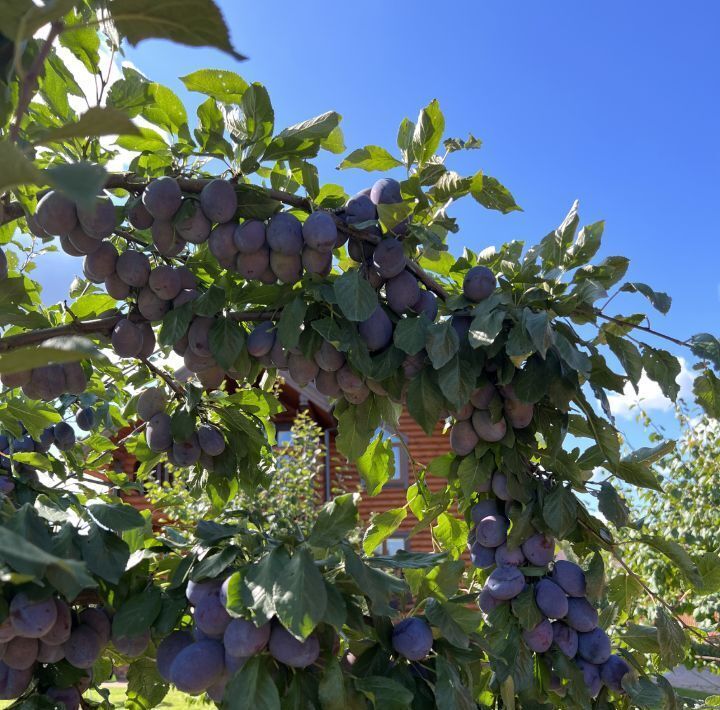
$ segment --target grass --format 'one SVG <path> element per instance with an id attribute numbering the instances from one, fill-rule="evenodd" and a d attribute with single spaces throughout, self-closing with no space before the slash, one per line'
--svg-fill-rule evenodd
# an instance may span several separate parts
<path id="1" fill-rule="evenodd" d="M 199 709 L 204 708 L 209 709 L 211 705 L 197 698 L 192 698 L 171 688 L 163 701 L 157 707 L 166 710 L 186 710 L 191 707 Z M 110 683 L 105 686 L 110 692 L 110 702 L 117 708 L 125 708 L 125 684 L 115 683 Z M 95 692 L 91 692 L 87 694 L 88 699 L 100 701 L 101 697 Z M 12 701 L 5 702 L 0 700 L 0 708 L 8 708 L 12 703 Z"/>

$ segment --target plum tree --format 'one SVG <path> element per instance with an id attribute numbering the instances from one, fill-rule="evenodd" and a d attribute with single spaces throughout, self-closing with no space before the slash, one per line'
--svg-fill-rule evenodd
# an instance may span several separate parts
<path id="1" fill-rule="evenodd" d="M 118 635 L 113 633 L 111 640 L 113 645 L 119 653 L 130 658 L 135 658 L 142 655 L 150 643 L 150 633 L 148 629 L 147 631 L 133 635 Z"/>
<path id="2" fill-rule="evenodd" d="M 535 597 L 537 605 L 541 612 L 546 616 L 553 619 L 560 619 L 566 616 L 568 609 L 568 600 L 563 590 L 559 586 L 549 579 L 545 578 L 538 581 L 535 587 Z"/>
<path id="3" fill-rule="evenodd" d="M 310 214 L 302 225 L 302 236 L 306 245 L 312 249 L 322 253 L 328 253 L 332 251 L 335 246 L 338 234 L 335 222 L 331 215 L 327 212 L 319 210 Z"/>
<path id="4" fill-rule="evenodd" d="M 177 297 L 180 292 L 182 287 L 180 274 L 172 266 L 166 265 L 160 265 L 151 270 L 148 280 L 148 286 L 158 298 L 168 301 L 172 300 Z"/>
<path id="5" fill-rule="evenodd" d="M 204 692 L 214 684 L 222 675 L 224 671 L 224 660 L 225 656 L 222 644 L 217 641 L 209 639 L 194 642 L 188 645 L 178 652 L 171 664 L 169 674 L 171 682 L 181 691 L 194 695 L 198 695 Z"/>
<path id="6" fill-rule="evenodd" d="M 568 560 L 556 560 L 550 576 L 552 580 L 562 588 L 569 597 L 584 597 L 586 593 L 586 579 L 585 574 L 581 567 L 575 563 Z"/>
<path id="7" fill-rule="evenodd" d="M 586 598 L 582 597 L 568 597 L 568 611 L 564 619 L 565 623 L 578 632 L 586 633 L 590 632 L 597 627 L 598 621 L 598 612 Z"/>
<path id="8" fill-rule="evenodd" d="M 226 445 L 225 440 L 220 430 L 215 426 L 206 424 L 202 424 L 198 429 L 197 434 L 198 442 L 203 452 L 211 456 L 219 456 L 225 449 Z"/>
<path id="9" fill-rule="evenodd" d="M 155 220 L 159 220 L 170 221 L 180 208 L 182 203 L 182 193 L 178 184 L 174 178 L 167 176 L 162 176 L 149 183 L 142 193 L 142 204 Z"/>
<path id="10" fill-rule="evenodd" d="M 523 639 L 527 646 L 533 651 L 537 653 L 543 653 L 549 649 L 553 641 L 553 630 L 552 625 L 548 619 L 544 619 L 531 629 L 524 630 L 522 634 Z"/>
<path id="11" fill-rule="evenodd" d="M 119 278 L 129 286 L 136 288 L 142 288 L 148 281 L 151 268 L 149 260 L 146 254 L 132 249 L 128 249 L 118 256 L 115 265 L 115 270 Z"/>
<path id="12" fill-rule="evenodd" d="M 373 263 L 377 269 L 381 277 L 387 280 L 397 276 L 405 269 L 405 257 L 402 243 L 394 237 L 387 237 L 380 242 L 376 247 L 373 253 Z"/>
<path id="13" fill-rule="evenodd" d="M 393 204 L 402 202 L 400 183 L 396 180 L 392 178 L 381 178 L 374 183 L 370 192 L 370 199 L 375 205 L 380 204 Z"/>
<path id="14" fill-rule="evenodd" d="M 66 451 L 70 449 L 75 445 L 76 439 L 75 432 L 69 424 L 65 422 L 60 422 L 55 425 L 53 430 L 54 442 L 58 449 L 62 451 Z"/>
<path id="15" fill-rule="evenodd" d="M 507 432 L 507 426 L 505 418 L 501 418 L 497 421 L 493 421 L 490 411 L 486 410 L 476 410 L 471 417 L 472 425 L 480 440 L 490 443 L 494 443 L 502 440 L 505 436 Z"/>
<path id="16" fill-rule="evenodd" d="M 148 419 L 146 430 L 146 438 L 147 444 L 150 450 L 158 453 L 166 451 L 172 446 L 171 419 L 167 413 L 163 412 L 159 412 Z"/>
<path id="17" fill-rule="evenodd" d="M 225 630 L 223 638 L 226 653 L 236 658 L 245 657 L 250 657 L 259 653 L 266 647 L 270 639 L 271 627 L 268 622 L 258 627 L 250 621 L 242 619 L 233 619 Z"/>
<path id="18" fill-rule="evenodd" d="M 323 341 L 320 347 L 314 354 L 315 361 L 321 370 L 328 372 L 335 372 L 341 368 L 345 363 L 345 356 L 339 351 L 328 341 Z"/>
<path id="19" fill-rule="evenodd" d="M 576 631 L 561 621 L 556 621 L 552 623 L 553 629 L 553 642 L 563 654 L 569 658 L 575 658 L 578 648 L 578 635 Z"/>
<path id="20" fill-rule="evenodd" d="M 392 342 L 393 336 L 393 324 L 389 317 L 381 305 L 378 304 L 369 318 L 360 323 L 358 328 L 360 336 L 366 344 L 371 353 L 384 349 Z"/>
<path id="21" fill-rule="evenodd" d="M 278 251 L 270 250 L 270 268 L 277 279 L 286 284 L 296 284 L 302 277 L 302 259 L 301 254 L 289 254 Z"/>
<path id="22" fill-rule="evenodd" d="M 225 223 L 230 221 L 234 217 L 238 204 L 236 192 L 232 183 L 221 179 L 213 179 L 205 185 L 200 193 L 200 206 L 206 217 L 213 223 Z"/>
<path id="23" fill-rule="evenodd" d="M 142 348 L 143 342 L 142 332 L 133 322 L 126 318 L 120 320 L 114 328 L 111 337 L 111 341 L 113 348 L 118 356 L 127 358 L 137 356 Z"/>
<path id="24" fill-rule="evenodd" d="M 82 700 L 80 692 L 74 687 L 67 687 L 63 688 L 57 687 L 50 687 L 46 692 L 47 697 L 56 703 L 60 704 L 66 710 L 78 710 Z"/>
<path id="25" fill-rule="evenodd" d="M 172 682 L 171 671 L 172 665 L 179 653 L 189 646 L 194 643 L 193 635 L 187 631 L 174 631 L 164 638 L 158 645 L 156 653 L 156 663 L 158 671 L 161 677 L 168 682 Z"/>
<path id="26" fill-rule="evenodd" d="M 505 517 L 495 514 L 491 514 L 484 517 L 477 523 L 476 530 L 477 541 L 483 546 L 491 548 L 496 548 L 505 543 L 507 539 L 508 521 Z"/>
<path id="27" fill-rule="evenodd" d="M 249 334 L 247 339 L 246 346 L 249 354 L 255 357 L 261 357 L 270 353 L 275 343 L 276 336 L 274 324 L 270 321 L 266 321 L 254 327 Z"/>
<path id="28" fill-rule="evenodd" d="M 77 224 L 77 211 L 74 203 L 64 195 L 56 191 L 49 191 L 39 200 L 36 208 L 35 217 L 40 228 L 49 235 L 68 235 Z"/>
<path id="29" fill-rule="evenodd" d="M 583 660 L 584 659 L 578 659 L 576 663 L 578 667 L 582 672 L 584 683 L 590 697 L 596 697 L 599 693 L 601 689 L 602 683 L 600 676 L 600 670 L 598 666 Z"/>
<path id="30" fill-rule="evenodd" d="M 486 582 L 486 585 L 489 591 L 496 599 L 503 600 L 508 600 L 517 596 L 525 587 L 525 578 L 523 574 L 517 567 L 511 566 L 498 567 L 491 573 Z"/>
<path id="31" fill-rule="evenodd" d="M 495 554 L 495 561 L 498 566 L 508 565 L 513 566 L 523 566 L 527 562 L 523 553 L 520 547 L 509 548 L 506 543 L 499 546 L 494 550 Z"/>
<path id="32" fill-rule="evenodd" d="M 312 634 L 302 641 L 296 638 L 281 625 L 277 624 L 272 628 L 268 644 L 268 648 L 272 657 L 280 663 L 293 668 L 305 668 L 314 664 L 318 659 L 320 652 L 320 644 L 316 635 Z"/>
<path id="33" fill-rule="evenodd" d="M 407 617 L 394 625 L 392 635 L 392 647 L 398 654 L 411 661 L 419 661 L 427 657 L 432 648 L 433 642 L 432 631 L 428 623 L 423 619 L 418 617 Z"/>
<path id="34" fill-rule="evenodd" d="M 600 671 L 600 676 L 603 683 L 612 691 L 618 693 L 623 693 L 622 680 L 631 670 L 630 666 L 624 659 L 617 655 L 613 654 L 602 664 Z"/>
<path id="35" fill-rule="evenodd" d="M 25 593 L 19 593 L 12 600 L 10 604 L 10 618 L 14 629 L 17 635 L 32 638 L 40 638 L 51 630 L 57 619 L 57 608 L 53 597 L 40 601 L 32 601 Z"/>
<path id="36" fill-rule="evenodd" d="M 167 402 L 167 398 L 165 393 L 160 387 L 148 387 L 142 391 L 138 397 L 136 407 L 138 415 L 141 419 L 148 421 L 155 415 L 166 410 Z"/>
<path id="37" fill-rule="evenodd" d="M 301 222 L 292 214 L 288 212 L 282 212 L 273 216 L 268 223 L 266 230 L 266 236 L 267 242 L 273 252 L 287 256 L 295 256 L 299 257 L 303 248 L 303 235 Z"/>
<path id="38" fill-rule="evenodd" d="M 537 533 L 525 541 L 522 545 L 522 551 L 530 564 L 538 566 L 544 566 L 550 563 L 553 559 L 555 547 L 555 542 L 553 538 L 541 533 Z"/>
<path id="39" fill-rule="evenodd" d="M 91 668 L 99 656 L 102 650 L 102 643 L 100 637 L 91 626 L 85 624 L 81 624 L 73 628 L 69 638 L 63 645 L 64 657 L 69 663 L 77 668 L 86 669 Z"/>
<path id="40" fill-rule="evenodd" d="M 81 430 L 88 431 L 92 430 L 95 425 L 95 410 L 91 407 L 84 407 L 76 413 L 76 424 Z"/>
<path id="41" fill-rule="evenodd" d="M 97 198 L 91 207 L 85 207 L 79 206 L 76 211 L 79 224 L 87 235 L 95 239 L 104 239 L 110 236 L 116 227 L 116 211 L 115 206 L 110 198 L 104 195 Z"/>
<path id="42" fill-rule="evenodd" d="M 420 289 L 416 278 L 408 271 L 403 271 L 387 281 L 385 288 L 388 306 L 397 314 L 402 314 L 411 308 L 417 301 L 420 295 Z"/>
<path id="43" fill-rule="evenodd" d="M 488 298 L 494 291 L 497 285 L 496 277 L 488 267 L 484 266 L 474 266 L 466 273 L 463 283 L 463 293 L 468 300 L 475 302 L 479 302 Z"/>
<path id="44" fill-rule="evenodd" d="M 326 277 L 331 272 L 332 266 L 332 252 L 322 252 L 307 246 L 302 250 L 301 261 L 302 268 L 308 273 L 315 274 L 322 277 Z"/>

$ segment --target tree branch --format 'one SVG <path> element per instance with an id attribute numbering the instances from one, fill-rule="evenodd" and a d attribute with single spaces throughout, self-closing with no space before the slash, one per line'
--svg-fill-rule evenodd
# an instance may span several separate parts
<path id="1" fill-rule="evenodd" d="M 39 344 L 55 337 L 70 335 L 84 335 L 109 333 L 121 319 L 128 318 L 144 323 L 144 318 L 136 314 L 129 314 L 116 313 L 102 318 L 83 321 L 74 321 L 65 325 L 35 330 L 0 338 L 0 354 L 25 346 Z M 229 315 L 238 322 L 248 322 L 272 320 L 278 318 L 281 312 L 276 310 L 235 311 Z"/>
<path id="2" fill-rule="evenodd" d="M 131 173 L 109 174 L 104 186 L 109 189 L 122 189 L 134 193 L 141 192 L 149 182 Z M 285 191 L 255 186 L 272 199 L 308 213 L 312 211 L 312 203 L 306 198 Z M 449 295 L 443 287 L 415 262 L 410 259 L 406 259 L 406 267 L 428 289 L 445 301 Z M 333 214 L 338 231 L 353 238 L 375 244 L 380 242 L 381 238 L 375 234 L 354 228 L 345 224 L 339 216 Z M 177 182 L 183 192 L 197 195 L 210 182 L 212 178 L 189 178 L 177 177 Z M 8 203 L 0 221 L 0 225 L 23 216 L 22 207 L 17 203 Z"/>
<path id="3" fill-rule="evenodd" d="M 21 121 L 31 101 L 34 92 L 37 86 L 37 82 L 43 67 L 44 63 L 50 52 L 54 41 L 63 28 L 63 23 L 59 21 L 51 23 L 49 33 L 32 63 L 21 85 L 18 98 L 18 102 L 15 113 L 14 120 L 9 132 L 10 139 L 14 141 L 18 141 Z"/>
<path id="4" fill-rule="evenodd" d="M 691 348 L 690 344 L 686 341 L 681 340 L 665 334 L 648 327 L 618 318 L 606 315 L 595 309 L 592 313 L 597 317 L 616 324 L 633 329 L 642 331 L 670 342 L 681 347 Z"/>

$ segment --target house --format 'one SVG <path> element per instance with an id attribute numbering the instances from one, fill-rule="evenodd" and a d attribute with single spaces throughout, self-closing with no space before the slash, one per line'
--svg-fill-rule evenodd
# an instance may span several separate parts
<path id="1" fill-rule="evenodd" d="M 285 410 L 275 417 L 278 443 L 287 443 L 293 421 L 300 411 L 307 411 L 323 432 L 325 453 L 317 483 L 318 500 L 323 503 L 339 492 L 362 491 L 362 482 L 355 466 L 349 464 L 336 448 L 337 423 L 333 415 L 331 403 L 312 385 L 300 389 L 287 375 L 280 392 L 280 398 Z M 438 423 L 432 435 L 428 436 L 404 410 L 399 420 L 398 433 L 388 430 L 382 433 L 392 441 L 395 454 L 394 478 L 386 483 L 381 492 L 373 497 L 363 496 L 359 507 L 362 520 L 367 524 L 373 512 L 380 512 L 404 506 L 407 500 L 407 489 L 416 479 L 418 465 L 426 465 L 434 458 L 450 451 L 449 438 L 443 431 L 442 422 Z M 379 553 L 390 554 L 400 549 L 416 551 L 433 551 L 430 528 L 424 528 L 410 538 L 410 533 L 418 521 L 409 510 L 408 515 L 393 535 L 386 539 Z M 134 457 L 121 446 L 113 452 L 113 467 L 130 475 L 138 467 Z M 140 491 L 121 494 L 125 501 L 140 510 L 151 509 L 151 504 Z M 441 479 L 428 475 L 425 480 L 432 490 L 444 485 Z M 153 510 L 153 520 L 156 525 L 163 522 L 163 511 Z M 120 441 L 130 433 L 130 427 L 117 433 L 115 439 Z M 161 479 L 165 474 L 162 465 L 158 465 L 156 476 Z M 102 473 L 93 473 L 97 477 L 107 480 Z"/>

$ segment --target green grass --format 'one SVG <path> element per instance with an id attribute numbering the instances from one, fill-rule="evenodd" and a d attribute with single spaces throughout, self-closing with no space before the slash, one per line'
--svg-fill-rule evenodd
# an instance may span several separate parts
<path id="1" fill-rule="evenodd" d="M 199 699 L 191 697 L 173 689 L 171 689 L 163 701 L 156 707 L 168 710 L 186 710 L 189 708 L 195 708 L 199 710 L 202 708 L 210 709 L 211 705 Z M 113 683 L 106 686 L 110 693 L 110 702 L 117 708 L 125 708 L 125 684 Z M 100 696 L 93 692 L 87 694 L 88 699 L 97 700 L 101 700 Z M 6 708 L 12 704 L 12 701 L 5 702 L 0 700 L 0 708 Z"/>

